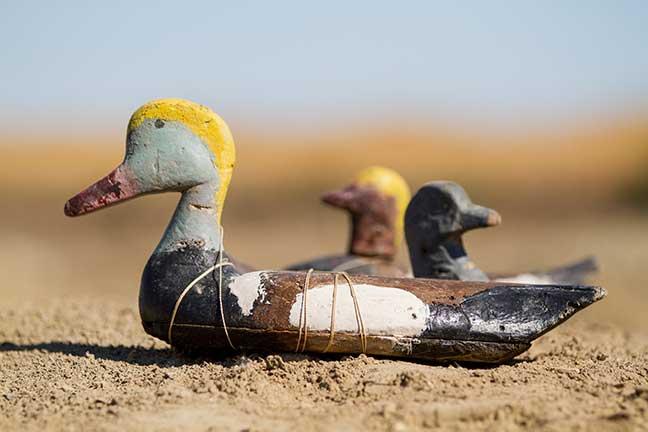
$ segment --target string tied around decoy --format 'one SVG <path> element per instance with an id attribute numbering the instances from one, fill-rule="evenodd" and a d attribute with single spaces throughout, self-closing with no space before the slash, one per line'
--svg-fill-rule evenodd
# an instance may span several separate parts
<path id="1" fill-rule="evenodd" d="M 333 344 L 335 335 L 336 312 L 339 276 L 343 277 L 348 285 L 354 308 L 354 314 L 356 319 L 360 341 L 362 353 L 366 353 L 367 347 L 367 337 L 357 294 L 355 287 L 351 278 L 346 272 L 320 272 L 333 275 L 333 285 L 331 305 L 331 318 L 329 330 L 329 339 L 325 349 L 321 352 L 325 353 L 329 351 Z M 315 270 L 311 268 L 306 274 L 303 287 L 299 321 L 299 329 L 297 345 L 295 352 L 304 352 L 306 348 L 308 333 L 307 311 L 308 301 L 308 293 L 310 286 L 311 277 Z"/>
<path id="2" fill-rule="evenodd" d="M 200 281 L 215 270 L 218 269 L 218 296 L 220 315 L 221 321 L 226 338 L 231 348 L 236 351 L 236 349 L 230 337 L 227 327 L 223 306 L 223 292 L 222 288 L 223 276 L 222 268 L 229 266 L 234 266 L 234 264 L 228 261 L 223 261 L 224 247 L 224 230 L 222 226 L 220 226 L 220 235 L 219 248 L 217 262 L 215 265 L 206 270 L 190 282 L 181 293 L 174 306 L 169 324 L 167 335 L 169 344 L 172 344 L 172 334 L 176 316 L 179 308 L 184 298 L 191 289 Z"/>

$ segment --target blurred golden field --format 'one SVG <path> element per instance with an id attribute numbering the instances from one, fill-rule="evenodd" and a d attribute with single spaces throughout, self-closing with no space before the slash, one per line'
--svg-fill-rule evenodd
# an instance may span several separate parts
<path id="1" fill-rule="evenodd" d="M 427 180 L 452 179 L 465 186 L 475 202 L 498 209 L 503 215 L 503 226 L 469 234 L 466 239 L 469 254 L 486 270 L 503 272 L 544 268 L 593 254 L 601 261 L 601 273 L 594 282 L 608 288 L 609 297 L 581 315 L 582 319 L 610 322 L 628 329 L 634 326 L 647 327 L 648 317 L 643 312 L 648 302 L 648 215 L 638 206 L 645 191 L 648 160 L 648 117 L 636 116 L 602 122 L 592 121 L 553 130 L 525 132 L 457 131 L 447 127 L 384 123 L 370 126 L 339 127 L 317 133 L 258 134 L 251 130 L 233 130 L 237 143 L 238 160 L 224 215 L 226 248 L 242 260 L 260 268 L 276 268 L 307 257 L 341 251 L 345 246 L 348 224 L 344 215 L 319 204 L 318 193 L 342 185 L 358 170 L 370 164 L 382 164 L 400 171 L 414 189 Z M 124 137 L 118 131 L 108 134 L 6 135 L 1 139 L 2 165 L 0 186 L 5 203 L 2 214 L 0 258 L 4 269 L 3 302 L 43 301 L 69 296 L 106 299 L 132 305 L 137 301 L 139 274 L 172 213 L 177 195 L 152 196 L 78 219 L 64 218 L 62 208 L 65 200 L 113 168 L 122 159 Z"/>

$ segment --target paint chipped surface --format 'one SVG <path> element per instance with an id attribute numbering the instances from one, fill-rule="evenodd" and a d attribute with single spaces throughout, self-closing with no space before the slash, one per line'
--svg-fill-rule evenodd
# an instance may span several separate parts
<path id="1" fill-rule="evenodd" d="M 242 316 L 250 316 L 252 312 L 255 303 L 257 299 L 261 302 L 265 301 L 266 294 L 265 285 L 265 270 L 261 271 L 250 272 L 236 277 L 232 280 L 228 286 L 231 293 L 237 297 L 238 304 L 242 311 Z"/>
<path id="2" fill-rule="evenodd" d="M 187 100 L 172 98 L 149 101 L 133 113 L 128 125 L 128 136 L 134 130 L 142 126 L 146 120 L 160 120 L 177 122 L 187 127 L 207 146 L 214 156 L 214 163 L 219 172 L 220 186 L 214 198 L 218 224 L 220 220 L 224 202 L 231 179 L 236 159 L 236 152 L 233 137 L 225 121 L 209 108 Z"/>
<path id="3" fill-rule="evenodd" d="M 355 288 L 364 325 L 367 334 L 376 335 L 403 336 L 417 336 L 425 330 L 429 309 L 425 303 L 413 294 L 405 290 L 365 284 L 356 284 Z M 309 330 L 320 331 L 330 331 L 333 288 L 331 284 L 309 289 L 307 297 L 307 326 Z M 358 332 L 358 324 L 356 318 L 353 301 L 347 283 L 339 282 L 338 287 L 335 314 L 335 332 Z M 292 326 L 299 327 L 303 293 L 298 293 L 290 310 L 289 321 Z"/>

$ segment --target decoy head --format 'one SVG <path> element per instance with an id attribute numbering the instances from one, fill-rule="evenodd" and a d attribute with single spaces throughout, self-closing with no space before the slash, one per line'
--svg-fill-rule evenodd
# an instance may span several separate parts
<path id="1" fill-rule="evenodd" d="M 448 181 L 433 181 L 422 186 L 412 199 L 407 209 L 405 217 L 406 233 L 409 241 L 410 237 L 426 237 L 440 241 L 455 236 L 461 236 L 464 232 L 474 229 L 495 226 L 501 224 L 501 216 L 494 210 L 473 204 L 465 190 L 456 183 Z"/>
<path id="2" fill-rule="evenodd" d="M 213 186 L 215 211 L 219 222 L 235 162 L 235 145 L 227 124 L 209 108 L 184 99 L 162 99 L 149 102 L 138 109 L 132 116 L 128 125 L 126 143 L 126 153 L 123 162 L 109 174 L 72 198 L 65 205 L 65 215 L 78 216 L 145 194 L 169 191 L 183 192 L 193 187 L 207 183 Z"/>
<path id="3" fill-rule="evenodd" d="M 380 231 L 388 230 L 393 245 L 388 248 L 395 250 L 401 243 L 403 236 L 404 214 L 411 195 L 408 185 L 402 177 L 394 170 L 379 166 L 373 166 L 362 170 L 358 173 L 350 184 L 338 190 L 328 192 L 322 195 L 322 201 L 332 206 L 346 210 L 352 215 L 354 224 L 359 225 L 354 228 L 351 249 L 355 249 L 354 253 L 365 255 L 373 255 L 384 254 L 375 250 L 376 245 L 372 244 L 371 237 L 385 236 Z"/>
<path id="4" fill-rule="evenodd" d="M 378 166 L 373 166 L 364 169 L 358 173 L 350 184 L 341 189 L 325 193 L 322 197 L 322 201 L 332 206 L 346 210 L 350 213 L 352 222 L 349 253 L 356 255 L 393 257 L 403 239 L 403 219 L 410 196 L 410 191 L 404 179 L 394 170 Z"/>

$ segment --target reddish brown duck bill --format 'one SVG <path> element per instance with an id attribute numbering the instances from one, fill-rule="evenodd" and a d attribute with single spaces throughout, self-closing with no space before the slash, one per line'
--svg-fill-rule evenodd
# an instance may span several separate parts
<path id="1" fill-rule="evenodd" d="M 70 199 L 66 203 L 64 209 L 65 214 L 71 217 L 78 216 L 127 200 L 136 196 L 141 192 L 131 172 L 124 166 L 120 165 L 108 175 L 87 188 Z"/>

